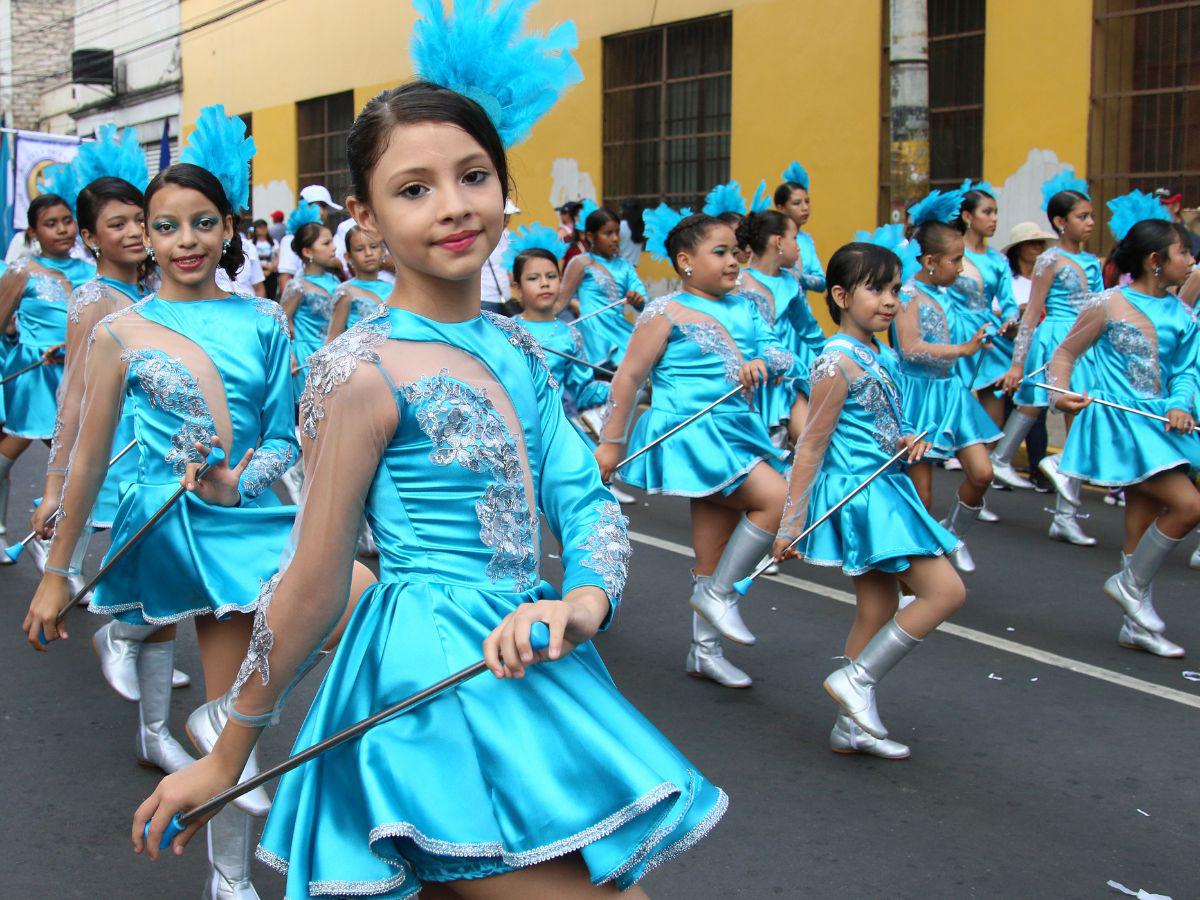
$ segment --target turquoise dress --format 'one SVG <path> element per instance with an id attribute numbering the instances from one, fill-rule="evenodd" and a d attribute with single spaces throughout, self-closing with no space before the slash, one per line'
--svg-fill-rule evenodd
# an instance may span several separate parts
<path id="1" fill-rule="evenodd" d="M 581 411 L 607 404 L 611 390 L 609 383 L 597 380 L 591 367 L 567 359 L 552 352 L 546 352 L 546 361 L 551 373 L 563 388 L 568 414 L 573 410 Z M 528 321 L 522 316 L 516 316 L 517 321 L 531 333 L 542 347 L 582 359 L 586 359 L 586 349 L 580 331 L 557 318 L 548 322 Z"/>
<path id="2" fill-rule="evenodd" d="M 902 388 L 908 419 L 915 433 L 928 432 L 926 439 L 932 446 L 927 457 L 944 459 L 973 444 L 989 443 L 999 438 L 1001 433 L 973 394 L 956 374 L 954 368 L 959 357 L 953 353 L 948 314 L 951 302 L 946 289 L 913 280 L 901 292 L 902 309 L 892 327 L 892 342 L 901 359 Z"/>
<path id="3" fill-rule="evenodd" d="M 606 259 L 590 252 L 578 256 L 571 264 L 584 266 L 582 278 L 577 291 L 581 317 L 622 299 L 630 290 L 646 297 L 646 289 L 635 268 L 622 257 Z M 578 326 L 583 337 L 588 361 L 603 365 L 618 366 L 622 360 L 634 326 L 626 319 L 623 305 L 615 307 L 593 316 Z"/>
<path id="4" fill-rule="evenodd" d="M 880 344 L 867 345 L 847 335 L 833 335 L 811 369 L 811 413 L 796 452 L 780 535 L 791 539 L 802 533 L 807 523 L 815 522 L 880 467 L 899 449 L 900 438 L 918 431 L 905 418 L 899 386 L 903 379 L 896 356 Z M 805 561 L 817 566 L 838 566 L 851 577 L 873 570 L 895 573 L 909 569 L 911 557 L 940 556 L 957 548 L 959 541 L 927 513 L 902 462 L 897 461 L 796 546 Z"/>
<path id="5" fill-rule="evenodd" d="M 295 742 L 294 753 L 479 660 L 483 639 L 520 603 L 562 596 L 539 575 L 541 519 L 562 545 L 563 592 L 592 585 L 610 597 L 610 623 L 625 582 L 630 554 L 625 518 L 600 479 L 589 447 L 566 422 L 559 386 L 531 335 L 510 320 L 487 313 L 462 322 L 440 323 L 401 309 L 384 309 L 337 338 L 316 355 L 300 406 L 308 492 L 294 555 L 285 570 L 265 587 L 249 652 L 236 686 L 235 715 L 272 714 L 344 608 L 357 519 L 365 512 L 380 551 L 380 581 L 361 596 Z M 559 660 L 532 667 L 521 680 L 497 680 L 487 672 L 281 777 L 257 854 L 268 865 L 287 874 L 287 896 L 412 896 L 425 882 L 486 877 L 579 852 L 594 883 L 614 882 L 623 889 L 699 840 L 722 816 L 728 800 L 620 695 L 590 641 Z"/>
<path id="6" fill-rule="evenodd" d="M 1033 274 L 1034 282 L 1050 271 L 1054 275 L 1046 298 L 1045 317 L 1036 327 L 1028 327 L 1023 323 L 1014 345 L 1014 359 L 1024 359 L 1023 370 L 1026 378 L 1014 396 L 1014 403 L 1025 406 L 1048 406 L 1050 402 L 1045 389 L 1033 387 L 1033 382 L 1044 381 L 1044 368 L 1059 345 L 1073 326 L 1080 311 L 1090 303 L 1092 296 L 1103 290 L 1102 269 L 1099 259 L 1089 252 L 1071 253 L 1056 247 L 1048 250 L 1038 257 Z M 1088 392 L 1091 386 L 1090 361 L 1084 356 L 1075 366 L 1070 387 L 1077 392 Z"/>
<path id="7" fill-rule="evenodd" d="M 798 231 L 797 236 L 797 242 L 800 252 L 800 257 L 796 272 L 804 291 L 824 294 L 826 290 L 826 273 L 818 256 L 812 236 L 808 232 Z"/>
<path id="8" fill-rule="evenodd" d="M 295 507 L 282 507 L 268 488 L 296 460 L 297 450 L 290 383 L 287 321 L 278 305 L 266 299 L 235 296 L 204 301 L 170 302 L 153 296 L 104 318 L 94 331 L 88 370 L 111 373 L 105 384 L 131 412 L 137 442 L 135 477 L 124 489 L 113 521 L 108 561 L 176 490 L 187 463 L 201 460 L 193 444 L 221 433 L 233 465 L 251 448 L 256 452 L 240 479 L 241 506 L 231 508 L 209 505 L 190 492 L 182 496 L 146 538 L 133 545 L 95 590 L 90 611 L 132 623 L 168 624 L 199 614 L 252 610 L 261 584 L 276 571 L 295 519 Z M 85 408 L 62 500 L 64 511 L 88 507 L 88 494 L 98 491 L 105 467 L 86 466 L 78 479 L 73 477 L 81 454 L 107 462 L 112 440 L 96 447 L 97 420 L 112 415 L 99 399 Z"/>
<path id="9" fill-rule="evenodd" d="M 5 362 L 4 375 L 10 375 L 38 361 L 47 349 L 66 342 L 68 302 L 72 291 L 95 275 L 95 266 L 74 258 L 61 259 L 39 256 L 32 259 L 40 266 L 60 273 L 70 285 L 69 291 L 60 279 L 44 274 L 31 274 L 15 309 L 18 331 L 18 343 Z M 14 436 L 47 441 L 52 438 L 57 411 L 57 391 L 62 378 L 63 365 L 51 363 L 26 372 L 4 385 L 5 431 Z M 25 261 L 12 265 L 12 271 L 23 271 L 29 264 Z"/>
<path id="10" fill-rule="evenodd" d="M 355 288 L 369 293 L 376 298 L 375 303 L 360 294 L 349 292 L 351 303 L 347 321 L 347 328 L 351 327 L 363 318 L 372 313 L 378 306 L 386 303 L 392 291 L 393 285 L 380 279 L 368 280 L 353 278 L 341 284 L 336 291 L 340 291 L 346 287 Z M 337 297 L 335 290 L 335 302 Z"/>
<path id="11" fill-rule="evenodd" d="M 735 293 L 714 301 L 682 292 L 653 300 L 641 314 L 623 369 L 628 378 L 614 381 L 609 413 L 601 439 L 624 444 L 631 453 L 655 440 L 736 386 L 741 365 L 754 358 L 763 359 L 772 378 L 796 377 L 794 354 L 777 340 L 751 302 Z M 734 493 L 754 467 L 764 461 L 783 472 L 785 452 L 773 447 L 761 418 L 740 392 L 619 470 L 619 480 L 654 494 L 697 497 Z M 652 384 L 651 405 L 630 430 L 636 407 L 636 391 L 648 376 Z"/>
<path id="12" fill-rule="evenodd" d="M 1171 294 L 1156 298 L 1125 287 L 1106 292 L 1098 303 L 1080 313 L 1075 326 L 1053 357 L 1050 383 L 1075 380 L 1069 368 L 1084 356 L 1091 367 L 1091 396 L 1162 416 L 1175 409 L 1191 412 L 1198 385 L 1196 355 L 1200 348 L 1200 330 L 1187 307 Z M 1093 403 L 1077 414 L 1067 438 L 1060 467 L 1061 473 L 1112 488 L 1141 482 L 1165 471 L 1180 469 L 1194 473 L 1200 466 L 1200 435 L 1166 431 L 1162 422 Z"/>
<path id="13" fill-rule="evenodd" d="M 991 326 L 991 346 L 972 356 L 960 358 L 956 366 L 957 373 L 970 390 L 976 391 L 991 387 L 1005 376 L 1012 364 L 1013 341 L 999 333 L 1008 324 L 1019 320 L 1019 309 L 1013 292 L 1011 270 L 1007 257 L 990 246 L 982 254 L 967 250 L 964 255 L 965 264 L 975 271 L 964 271 L 949 289 L 954 313 L 951 317 L 951 338 L 956 343 L 966 343 L 982 326 Z M 998 316 L 994 310 L 997 305 L 1000 311 Z"/>
<path id="14" fill-rule="evenodd" d="M 341 283 L 336 276 L 326 273 L 311 275 L 299 272 L 290 280 L 280 301 L 284 307 L 296 302 L 295 312 L 292 317 L 293 351 L 297 366 L 304 367 L 310 355 L 326 343 L 332 314 L 334 293 Z M 292 378 L 294 394 L 298 397 L 303 390 L 306 374 L 302 367 Z"/>

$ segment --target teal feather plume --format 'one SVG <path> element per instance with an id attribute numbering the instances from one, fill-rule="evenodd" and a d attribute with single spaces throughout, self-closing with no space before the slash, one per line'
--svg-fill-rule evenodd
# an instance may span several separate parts
<path id="1" fill-rule="evenodd" d="M 185 148 L 180 155 L 180 162 L 196 165 L 212 173 L 220 182 L 230 204 L 235 213 L 249 208 L 250 190 L 250 162 L 255 153 L 254 139 L 245 135 L 245 124 L 240 117 L 226 115 L 223 105 L 218 104 L 203 108 Z"/>

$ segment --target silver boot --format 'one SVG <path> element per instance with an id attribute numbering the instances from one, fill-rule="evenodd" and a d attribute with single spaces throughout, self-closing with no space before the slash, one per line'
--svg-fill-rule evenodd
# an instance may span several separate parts
<path id="1" fill-rule="evenodd" d="M 250 817 L 235 805 L 230 803 L 206 825 L 208 858 L 210 867 L 208 883 L 202 896 L 206 900 L 260 900 L 251 880 L 251 862 L 255 840 Z"/>
<path id="2" fill-rule="evenodd" d="M 1081 506 L 1081 499 L 1079 491 L 1081 483 L 1078 479 L 1073 479 L 1059 472 L 1062 454 L 1044 457 L 1038 464 L 1038 468 L 1054 487 L 1057 493 L 1072 506 L 1077 507 Z"/>
<path id="3" fill-rule="evenodd" d="M 774 535 L 755 526 L 747 517 L 743 516 L 734 530 L 710 580 L 698 582 L 691 596 L 691 607 L 704 618 L 725 638 L 744 645 L 753 645 L 757 640 L 743 622 L 738 606 L 739 596 L 734 587 L 735 582 L 751 573 L 774 542 Z"/>
<path id="4" fill-rule="evenodd" d="M 1189 560 L 1189 567 L 1194 570 L 1200 570 L 1200 543 L 1193 552 Z"/>
<path id="5" fill-rule="evenodd" d="M 232 701 L 228 693 L 199 707 L 188 717 L 186 728 L 187 734 L 198 751 L 205 755 L 210 753 L 229 718 L 229 709 Z M 243 812 L 256 817 L 266 816 L 270 809 L 271 801 L 264 788 L 260 786 L 234 800 L 233 804 Z M 251 752 L 239 781 L 245 781 L 259 773 L 257 745 Z"/>
<path id="6" fill-rule="evenodd" d="M 174 640 L 141 644 L 137 657 L 137 674 L 140 691 L 138 732 L 136 743 L 136 756 L 140 765 L 158 768 L 169 774 L 179 771 L 195 761 L 169 732 L 171 684 L 175 644 Z"/>
<path id="7" fill-rule="evenodd" d="M 877 739 L 856 725 L 853 720 L 843 713 L 839 714 L 830 735 L 830 747 L 834 752 L 846 754 L 864 754 L 886 759 L 899 760 L 908 758 L 912 755 L 909 747 L 897 741 L 888 739 Z"/>
<path id="8" fill-rule="evenodd" d="M 1077 508 L 1071 504 L 1067 498 L 1061 494 L 1056 497 L 1056 506 L 1048 534 L 1051 539 L 1065 542 L 1078 546 L 1093 546 L 1098 542 L 1095 538 L 1084 533 L 1079 523 L 1079 516 Z M 1078 479 L 1068 479 L 1076 484 L 1075 490 L 1078 494 Z"/>
<path id="9" fill-rule="evenodd" d="M 609 489 L 616 501 L 622 505 L 628 505 L 636 502 L 636 497 L 618 488 L 614 485 L 609 485 Z"/>
<path id="10" fill-rule="evenodd" d="M 876 684 L 921 641 L 909 635 L 892 619 L 874 636 L 858 657 L 830 675 L 824 682 L 824 688 L 854 722 L 874 737 L 882 740 L 887 738 L 887 731 L 878 714 L 875 695 Z"/>
<path id="11" fill-rule="evenodd" d="M 1013 466 L 1011 460 L 1037 420 L 1014 409 L 1005 423 L 1003 434 L 989 456 L 993 466 L 993 476 L 995 480 L 1014 488 L 1032 490 L 1033 486 L 1032 482 L 1020 475 Z"/>
<path id="12" fill-rule="evenodd" d="M 978 518 L 982 507 L 971 507 L 956 498 L 955 504 L 947 518 L 943 520 L 940 524 L 961 540 L 959 547 L 948 554 L 951 561 L 960 572 L 971 574 L 976 570 L 976 566 L 963 538 L 970 528 Z"/>
<path id="13" fill-rule="evenodd" d="M 689 676 L 707 679 L 729 688 L 749 688 L 752 684 L 752 678 L 724 658 L 720 635 L 718 631 L 697 614 L 693 612 L 693 636 L 686 662 L 686 671 Z"/>
<path id="14" fill-rule="evenodd" d="M 1152 523 L 1139 542 L 1133 554 L 1123 558 L 1122 570 L 1108 579 L 1104 586 L 1105 594 L 1122 608 L 1125 614 L 1136 624 L 1149 631 L 1161 634 L 1165 629 L 1165 624 L 1152 605 L 1152 583 L 1159 570 L 1172 550 L 1179 544 L 1181 540 L 1168 538 L 1158 528 L 1156 523 Z"/>
<path id="15" fill-rule="evenodd" d="M 159 626 L 149 625 L 130 625 L 114 620 L 107 623 L 95 632 L 92 639 L 93 646 L 100 662 L 101 673 L 112 689 L 125 700 L 137 703 L 140 699 L 140 693 L 137 660 L 144 639 L 158 630 Z"/>
<path id="16" fill-rule="evenodd" d="M 987 505 L 986 498 L 981 503 L 978 517 L 978 521 L 985 523 L 995 523 L 1000 521 L 999 515 L 989 509 Z"/>
<path id="17" fill-rule="evenodd" d="M 1118 643 L 1123 647 L 1142 650 L 1161 657 L 1170 658 L 1181 658 L 1185 656 L 1185 649 L 1168 639 L 1162 634 L 1153 632 L 1142 628 L 1125 615 L 1118 638 Z"/>

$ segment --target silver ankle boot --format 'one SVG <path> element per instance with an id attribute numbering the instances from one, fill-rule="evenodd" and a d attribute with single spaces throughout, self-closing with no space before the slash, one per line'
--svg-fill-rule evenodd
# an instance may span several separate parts
<path id="1" fill-rule="evenodd" d="M 1078 546 L 1094 546 L 1098 542 L 1095 538 L 1086 534 L 1079 523 L 1079 516 L 1077 507 L 1072 505 L 1066 497 L 1060 494 L 1056 499 L 1056 506 L 1048 534 L 1051 539 L 1069 543 Z M 1068 479 L 1075 484 L 1075 490 L 1078 494 L 1079 479 Z"/>
<path id="2" fill-rule="evenodd" d="M 131 702 L 138 702 L 140 698 L 137 670 L 137 658 L 142 642 L 162 626 L 145 624 L 129 624 L 113 619 L 97 630 L 92 639 L 94 649 L 99 659 L 103 677 L 119 696 Z M 191 679 L 187 674 L 177 669 L 172 670 L 172 688 L 183 688 L 190 685 Z"/>
<path id="3" fill-rule="evenodd" d="M 774 543 L 774 535 L 755 526 L 747 517 L 743 516 L 731 536 L 711 578 L 703 583 L 698 582 L 691 596 L 691 606 L 717 630 L 722 637 L 744 645 L 753 645 L 757 640 L 743 622 L 738 606 L 739 596 L 733 584 L 750 573 Z"/>
<path id="4" fill-rule="evenodd" d="M 140 690 L 139 723 L 136 745 L 136 754 L 139 764 L 149 767 L 156 767 L 169 774 L 179 771 L 195 761 L 169 732 L 171 686 L 175 641 L 142 643 L 136 661 L 138 682 Z"/>
<path id="5" fill-rule="evenodd" d="M 1122 626 L 1118 638 L 1118 643 L 1123 647 L 1142 650 L 1164 658 L 1181 658 L 1185 656 L 1185 649 L 1168 639 L 1162 634 L 1150 631 L 1136 624 L 1128 616 L 1124 616 Z"/>
<path id="6" fill-rule="evenodd" d="M 713 681 L 722 686 L 730 688 L 749 688 L 752 684 L 752 678 L 724 658 L 720 635 L 718 631 L 697 614 L 693 612 L 693 636 L 686 662 L 686 671 L 688 675 Z"/>
<path id="7" fill-rule="evenodd" d="M 995 523 L 1000 521 L 999 515 L 992 511 L 987 505 L 986 498 L 981 503 L 978 518 L 978 522 L 989 523 Z"/>
<path id="8" fill-rule="evenodd" d="M 204 900 L 260 900 L 251 880 L 251 862 L 255 841 L 250 816 L 230 803 L 206 825 L 209 867 L 209 878 L 203 896 Z"/>
<path id="9" fill-rule="evenodd" d="M 1193 551 L 1189 560 L 1189 567 L 1194 570 L 1200 570 L 1200 545 L 1199 543 L 1194 551 Z"/>
<path id="10" fill-rule="evenodd" d="M 1014 409 L 1005 423 L 1003 434 L 990 454 L 994 479 L 1013 488 L 1033 490 L 1032 482 L 1020 475 L 1013 466 L 1011 460 L 1037 420 Z"/>
<path id="11" fill-rule="evenodd" d="M 228 693 L 200 706 L 189 715 L 186 726 L 187 734 L 198 751 L 205 755 L 210 753 L 229 718 L 229 709 L 232 701 Z M 233 804 L 243 812 L 256 817 L 266 816 L 270 809 L 271 801 L 264 788 L 260 786 L 234 800 Z M 257 745 L 251 753 L 238 781 L 245 781 L 259 773 Z"/>
<path id="12" fill-rule="evenodd" d="M 1125 614 L 1136 624 L 1149 631 L 1161 634 L 1165 629 L 1165 623 L 1153 608 L 1151 591 L 1153 580 L 1170 553 L 1181 540 L 1168 538 L 1158 528 L 1156 523 L 1152 523 L 1139 542 L 1132 555 L 1124 557 L 1122 570 L 1108 579 L 1104 586 L 1105 594 L 1122 608 Z"/>
<path id="13" fill-rule="evenodd" d="M 888 733 L 879 716 L 875 696 L 875 685 L 921 641 L 909 635 L 892 618 L 872 639 L 855 660 L 849 660 L 846 665 L 832 673 L 824 682 L 824 688 L 854 722 L 875 738 L 886 740 Z"/>
<path id="14" fill-rule="evenodd" d="M 1059 496 L 1072 506 L 1078 507 L 1082 504 L 1079 489 L 1081 482 L 1077 479 L 1073 479 L 1059 472 L 1062 454 L 1044 457 L 1037 466 L 1044 476 L 1051 482 Z"/>
<path id="15" fill-rule="evenodd" d="M 911 757 L 911 750 L 907 745 L 891 739 L 877 739 L 862 729 L 843 713 L 839 713 L 830 735 L 830 747 L 834 752 L 848 754 L 864 754 L 886 759 L 899 760 Z"/>
<path id="16" fill-rule="evenodd" d="M 970 528 L 978 518 L 982 507 L 971 507 L 956 498 L 955 504 L 947 518 L 941 521 L 941 525 L 961 540 L 959 547 L 948 554 L 951 561 L 960 572 L 971 574 L 976 570 L 976 566 L 963 538 Z"/>

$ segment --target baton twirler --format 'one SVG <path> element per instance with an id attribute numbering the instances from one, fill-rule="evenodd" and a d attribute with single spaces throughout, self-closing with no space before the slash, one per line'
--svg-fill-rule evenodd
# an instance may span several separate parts
<path id="1" fill-rule="evenodd" d="M 165 828 L 159 845 L 160 849 L 167 849 L 175 837 L 195 822 L 217 812 L 227 804 L 246 793 L 259 787 L 333 748 L 356 738 L 377 725 L 421 705 L 477 676 L 487 670 L 486 662 L 482 659 L 415 694 L 350 726 L 219 794 L 189 811 L 175 814 Z M 532 623 L 529 642 L 535 651 L 545 650 L 549 645 L 550 636 L 548 627 L 541 621 Z M 143 830 L 143 836 L 148 838 L 150 825 L 148 820 Z"/>
<path id="2" fill-rule="evenodd" d="M 1164 416 L 1102 399 L 1101 398 L 1087 397 L 1083 394 L 1067 389 L 1052 386 L 1047 384 L 1034 382 L 1034 386 L 1053 392 L 1080 399 L 1086 399 L 1095 404 L 1112 408 L 1128 413 L 1145 417 L 1164 423 L 1169 423 L 1169 419 Z M 1195 434 L 1195 428 L 1190 433 Z"/>
<path id="3" fill-rule="evenodd" d="M 902 457 L 911 451 L 911 446 L 903 447 L 895 453 L 885 462 L 837 503 L 829 509 L 791 541 L 786 549 L 792 549 L 802 540 L 865 488 L 876 478 L 883 473 Z M 735 583 L 734 588 L 740 595 L 745 595 L 753 581 L 763 574 L 774 563 L 774 558 L 769 558 L 754 571 L 750 576 Z M 913 444 L 919 444 L 929 432 L 923 431 L 914 439 Z"/>
<path id="4" fill-rule="evenodd" d="M 726 393 L 662 435 L 622 460 L 614 466 L 613 471 L 617 470 L 664 441 L 668 438 L 710 411 L 723 402 L 743 390 L 742 386 L 738 385 Z"/>
<path id="5" fill-rule="evenodd" d="M 570 361 L 584 365 L 602 374 L 612 377 L 616 374 L 614 371 L 570 354 L 565 353 L 543 345 L 542 349 L 555 355 L 566 359 Z"/>
<path id="6" fill-rule="evenodd" d="M 0 379 L 0 385 L 4 385 L 22 375 L 49 364 L 60 364 L 63 360 L 62 356 L 51 359 L 43 357 L 36 362 L 20 369 Z"/>
<path id="7" fill-rule="evenodd" d="M 627 301 L 623 297 L 622 299 L 606 305 L 598 309 L 577 318 L 569 324 L 577 325 L 589 319 L 615 307 L 624 305 Z"/>

